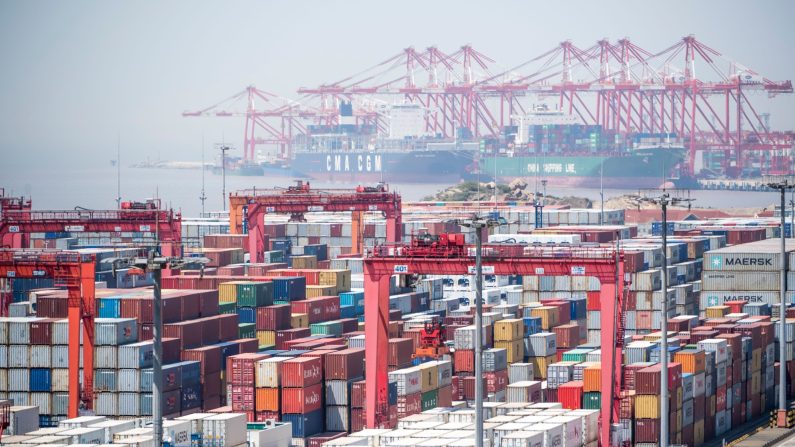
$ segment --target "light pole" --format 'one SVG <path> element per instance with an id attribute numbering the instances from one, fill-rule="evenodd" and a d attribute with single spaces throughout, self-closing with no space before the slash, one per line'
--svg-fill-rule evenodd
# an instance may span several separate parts
<path id="1" fill-rule="evenodd" d="M 154 248 L 149 251 L 147 258 L 110 258 L 102 261 L 112 265 L 114 277 L 118 268 L 131 268 L 128 274 L 137 275 L 143 275 L 147 272 L 151 272 L 153 276 L 153 362 L 152 403 L 153 427 L 155 445 L 163 445 L 163 419 L 162 394 L 163 390 L 162 359 L 162 334 L 163 330 L 161 282 L 162 276 L 162 270 L 166 268 L 179 269 L 192 264 L 200 266 L 202 276 L 204 266 L 209 260 L 205 258 L 185 258 L 163 257 Z"/>
<path id="2" fill-rule="evenodd" d="M 655 196 L 660 190 L 651 190 L 648 195 L 639 195 L 638 200 L 661 206 L 662 213 L 662 262 L 661 271 L 662 307 L 660 351 L 661 376 L 660 397 L 660 413 L 661 417 L 660 432 L 660 447 L 669 447 L 669 400 L 668 365 L 669 361 L 667 324 L 668 318 L 668 276 L 667 269 L 668 265 L 667 252 L 667 206 L 691 201 L 690 197 L 686 198 L 676 195 L 672 196 L 670 192 L 679 193 L 683 191 L 670 191 L 662 190 L 661 194 Z"/>
<path id="3" fill-rule="evenodd" d="M 220 145 L 219 150 L 221 151 L 222 165 L 222 204 L 224 212 L 226 209 L 225 205 L 227 200 L 225 190 L 225 184 L 226 152 L 230 150 L 231 148 L 225 145 Z"/>
<path id="4" fill-rule="evenodd" d="M 786 191 L 795 189 L 795 179 L 784 177 L 782 178 L 771 178 L 767 183 L 768 188 L 775 189 L 780 191 L 780 223 L 781 227 L 780 236 L 781 245 L 780 276 L 779 340 L 779 355 L 780 359 L 779 376 L 779 403 L 777 415 L 777 427 L 787 428 L 786 375 L 786 332 L 784 323 L 786 319 L 786 302 L 785 298 L 786 290 L 786 249 L 785 226 L 785 201 Z"/>
<path id="5" fill-rule="evenodd" d="M 476 330 L 475 341 L 475 420 L 475 447 L 483 447 L 483 390 L 482 355 L 483 348 L 482 343 L 483 326 L 482 318 L 482 229 L 500 226 L 506 223 L 504 218 L 493 219 L 474 216 L 471 220 L 456 222 L 461 226 L 470 228 L 475 232 L 476 250 L 475 254 L 476 294 L 475 300 L 476 302 L 475 325 Z"/>

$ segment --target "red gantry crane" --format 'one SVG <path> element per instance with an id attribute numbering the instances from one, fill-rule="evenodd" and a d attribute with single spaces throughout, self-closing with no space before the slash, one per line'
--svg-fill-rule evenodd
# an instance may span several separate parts
<path id="1" fill-rule="evenodd" d="M 615 334 L 615 341 L 603 340 L 601 348 L 602 365 L 612 365 L 601 369 L 601 388 L 602 398 L 600 422 L 600 441 L 603 446 L 609 445 L 610 423 L 618 420 L 620 388 L 622 374 L 623 328 L 621 314 L 624 286 L 624 262 L 614 249 L 596 248 L 571 248 L 565 247 L 547 248 L 502 244 L 484 244 L 482 252 L 483 271 L 496 275 L 554 276 L 580 275 L 599 278 L 600 284 L 600 318 L 602 334 Z M 464 244 L 462 235 L 449 235 L 436 241 L 413 240 L 411 244 L 378 245 L 368 253 L 364 261 L 365 298 L 366 382 L 366 427 L 373 428 L 388 426 L 388 361 L 389 284 L 392 275 L 432 274 L 439 275 L 471 275 L 475 268 L 474 247 Z"/>
<path id="2" fill-rule="evenodd" d="M 28 250 L 0 249 L 0 278 L 17 279 L 44 278 L 53 278 L 57 285 L 65 286 L 68 292 L 68 332 L 69 386 L 68 417 L 72 418 L 77 417 L 80 409 L 93 409 L 93 393 L 95 286 L 95 256 L 57 250 Z M 80 343 L 81 321 L 83 340 L 83 370 L 82 393 L 79 379 L 80 363 Z"/>
<path id="3" fill-rule="evenodd" d="M 250 262 L 257 263 L 264 262 L 265 241 L 264 226 L 264 214 L 278 213 L 291 215 L 291 221 L 304 221 L 304 212 L 351 212 L 352 220 L 352 247 L 359 253 L 363 253 L 364 241 L 363 212 L 383 212 L 386 219 L 386 239 L 390 242 L 398 242 L 402 234 L 401 205 L 401 196 L 395 192 L 388 191 L 388 187 L 383 184 L 373 187 L 360 186 L 355 189 L 311 189 L 310 184 L 299 181 L 296 185 L 286 189 L 244 190 L 230 194 L 230 231 L 234 234 L 242 233 L 241 229 L 246 228 L 249 239 Z"/>
<path id="4" fill-rule="evenodd" d="M 106 232 L 110 233 L 133 232 L 151 233 L 161 246 L 161 251 L 164 256 L 179 256 L 181 252 L 181 214 L 172 210 L 162 210 L 158 200 L 152 200 L 145 202 L 122 202 L 120 210 L 85 210 L 81 209 L 58 211 L 32 210 L 28 209 L 3 211 L 0 217 L 0 246 L 11 248 L 27 248 L 30 244 L 30 234 L 49 232 L 89 233 Z"/>

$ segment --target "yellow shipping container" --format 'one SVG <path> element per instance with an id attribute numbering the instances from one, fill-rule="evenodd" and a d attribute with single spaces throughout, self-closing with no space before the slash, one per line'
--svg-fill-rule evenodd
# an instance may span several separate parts
<path id="1" fill-rule="evenodd" d="M 219 283 L 219 302 L 237 302 L 237 285 L 241 282 L 237 281 Z"/>
<path id="2" fill-rule="evenodd" d="M 550 306 L 541 306 L 532 308 L 531 313 L 531 317 L 540 317 L 541 321 L 542 329 L 543 329 L 548 331 L 559 324 L 558 319 L 558 308 Z"/>
<path id="3" fill-rule="evenodd" d="M 494 323 L 494 341 L 511 341 L 523 339 L 523 334 L 524 328 L 523 319 L 504 319 Z"/>
<path id="4" fill-rule="evenodd" d="M 328 296 L 337 295 L 336 288 L 335 286 L 321 285 L 306 285 L 306 297 L 310 299 L 319 297 L 324 296 Z"/>
<path id="5" fill-rule="evenodd" d="M 259 348 L 268 347 L 275 347 L 276 343 L 276 331 L 257 331 L 256 335 L 257 335 L 258 342 Z"/>
<path id="6" fill-rule="evenodd" d="M 351 271 L 346 269 L 335 269 L 331 270 L 324 270 L 319 273 L 319 285 L 335 286 L 337 293 L 349 291 L 351 287 Z"/>
<path id="7" fill-rule="evenodd" d="M 653 419 L 660 419 L 660 399 L 658 395 L 635 395 L 635 418 L 644 419 L 644 418 Z"/>
<path id="8" fill-rule="evenodd" d="M 308 328 L 309 326 L 308 315 L 304 313 L 295 313 L 291 315 L 291 329 L 304 328 Z"/>
<path id="9" fill-rule="evenodd" d="M 317 269 L 317 259 L 315 255 L 303 255 L 299 256 L 292 256 L 292 268 L 297 269 Z"/>
<path id="10" fill-rule="evenodd" d="M 518 340 L 508 341 L 498 341 L 494 343 L 495 348 L 500 349 L 506 349 L 507 353 L 507 363 L 519 363 L 523 362 L 524 358 L 524 343 L 522 339 Z"/>
<path id="11" fill-rule="evenodd" d="M 722 318 L 726 315 L 730 313 L 730 310 L 729 306 L 711 306 L 706 308 L 705 312 L 707 318 Z"/>
<path id="12" fill-rule="evenodd" d="M 535 380 L 547 380 L 547 370 L 549 365 L 556 362 L 556 355 L 551 355 L 546 357 L 528 357 L 528 363 L 533 363 L 533 369 L 535 377 Z"/>
<path id="13" fill-rule="evenodd" d="M 431 391 L 438 388 L 438 366 L 434 365 L 424 365 L 422 364 L 417 367 L 421 369 L 421 392 L 426 392 Z"/>
<path id="14" fill-rule="evenodd" d="M 695 421 L 694 420 L 693 429 L 693 433 L 694 435 L 693 440 L 695 447 L 698 447 L 704 444 L 704 419 L 700 419 Z"/>

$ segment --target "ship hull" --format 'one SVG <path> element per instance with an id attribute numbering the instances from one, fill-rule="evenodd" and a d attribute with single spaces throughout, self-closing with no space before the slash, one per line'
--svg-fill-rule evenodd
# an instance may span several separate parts
<path id="1" fill-rule="evenodd" d="M 292 163 L 293 173 L 296 177 L 335 182 L 352 182 L 431 183 L 450 183 L 460 181 L 468 171 L 472 169 L 474 154 L 466 151 L 445 151 L 441 150 L 423 151 L 405 152 L 382 152 L 378 153 L 360 152 L 296 153 Z"/>
<path id="2" fill-rule="evenodd" d="M 645 188 L 656 188 L 667 182 L 676 166 L 683 161 L 684 149 L 654 148 L 637 150 L 630 155 L 614 156 L 585 155 L 565 156 L 555 156 L 485 157 L 480 160 L 480 181 L 496 179 L 500 182 L 508 182 L 519 179 L 531 182 L 536 178 L 548 180 L 550 184 L 558 186 L 596 188 L 602 185 L 607 188 L 618 189 Z"/>

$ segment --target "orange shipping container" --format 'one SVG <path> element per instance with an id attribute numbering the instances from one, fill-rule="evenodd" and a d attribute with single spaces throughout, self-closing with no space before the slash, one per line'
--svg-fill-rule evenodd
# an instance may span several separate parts
<path id="1" fill-rule="evenodd" d="M 280 397 L 279 388 L 256 388 L 256 411 L 280 411 Z"/>
<path id="2" fill-rule="evenodd" d="M 686 350 L 676 352 L 674 356 L 674 362 L 681 363 L 683 373 L 687 373 L 696 374 L 705 371 L 706 359 L 706 353 L 702 350 Z"/>
<path id="3" fill-rule="evenodd" d="M 583 371 L 583 382 L 584 380 L 583 389 L 584 392 L 599 392 L 601 389 L 601 365 L 593 365 L 586 367 Z"/>

